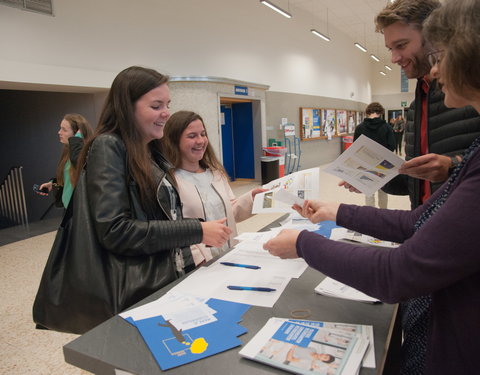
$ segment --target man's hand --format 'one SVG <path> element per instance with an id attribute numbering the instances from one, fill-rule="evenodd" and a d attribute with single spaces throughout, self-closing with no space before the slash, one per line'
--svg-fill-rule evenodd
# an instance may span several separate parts
<path id="1" fill-rule="evenodd" d="M 283 229 L 277 236 L 265 243 L 264 242 L 263 248 L 269 251 L 271 255 L 277 256 L 283 259 L 288 259 L 299 258 L 296 249 L 296 242 L 300 231 L 291 229 Z"/>
<path id="2" fill-rule="evenodd" d="M 449 168 L 453 165 L 450 157 L 442 155 L 430 153 L 428 154 L 416 157 L 404 163 L 399 170 L 399 173 L 408 175 L 415 178 L 426 180 L 433 182 L 442 182 L 448 179 L 449 173 Z"/>
<path id="3" fill-rule="evenodd" d="M 349 190 L 350 192 L 361 193 L 360 191 L 345 181 L 340 181 L 338 184 L 338 186 L 343 186 L 344 188 Z"/>

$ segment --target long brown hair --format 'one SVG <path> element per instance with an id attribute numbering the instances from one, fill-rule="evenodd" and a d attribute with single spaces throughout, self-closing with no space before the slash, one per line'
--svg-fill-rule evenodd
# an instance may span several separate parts
<path id="1" fill-rule="evenodd" d="M 67 121 L 70 125 L 74 135 L 79 131 L 80 131 L 86 143 L 93 135 L 93 129 L 87 120 L 82 116 L 78 114 L 66 114 L 63 118 L 63 120 Z M 69 145 L 65 144 L 63 148 L 60 160 L 57 166 L 56 175 L 57 184 L 63 187 L 64 183 L 64 171 L 65 165 L 69 159 L 70 154 Z M 76 174 L 77 166 L 72 163 L 69 170 L 70 179 L 73 185 L 74 183 Z"/>
<path id="2" fill-rule="evenodd" d="M 90 140 L 84 148 L 80 158 L 81 166 L 85 163 L 89 148 L 97 136 L 104 134 L 116 134 L 120 136 L 126 147 L 129 172 L 137 184 L 143 204 L 147 207 L 154 199 L 156 189 L 155 182 L 152 175 L 151 154 L 152 149 L 159 148 L 154 140 L 145 147 L 142 136 L 135 125 L 135 103 L 142 96 L 155 88 L 168 83 L 169 77 L 161 74 L 155 70 L 137 66 L 132 66 L 120 72 L 114 80 L 104 105 L 94 137 Z"/>
<path id="3" fill-rule="evenodd" d="M 189 111 L 179 111 L 170 116 L 165 125 L 164 132 L 164 136 L 160 142 L 163 155 L 172 163 L 175 168 L 179 168 L 181 165 L 182 157 L 180 149 L 180 139 L 185 129 L 195 120 L 200 120 L 202 123 L 208 138 L 208 136 L 203 119 L 199 114 Z M 219 171 L 225 175 L 227 175 L 222 165 L 217 158 L 213 149 L 209 141 L 207 145 L 203 158 L 199 162 L 200 166 L 205 169 L 208 168 Z"/>

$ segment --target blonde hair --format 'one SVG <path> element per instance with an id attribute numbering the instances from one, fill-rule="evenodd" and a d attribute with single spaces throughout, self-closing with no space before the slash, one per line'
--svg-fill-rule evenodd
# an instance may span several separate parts
<path id="1" fill-rule="evenodd" d="M 441 79 L 458 94 L 464 95 L 469 93 L 480 90 L 480 76 L 478 73 L 478 68 L 480 61 L 480 2 L 476 0 L 447 0 L 442 7 L 434 11 L 425 23 L 424 30 L 424 34 L 427 40 L 435 46 L 441 49 L 445 48 L 445 53 L 441 61 L 442 70 L 446 75 Z"/>

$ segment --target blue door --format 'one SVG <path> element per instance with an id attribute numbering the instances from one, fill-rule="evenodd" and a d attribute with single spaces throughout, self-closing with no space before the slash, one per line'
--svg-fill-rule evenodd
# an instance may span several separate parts
<path id="1" fill-rule="evenodd" d="M 234 156 L 233 132 L 232 125 L 232 110 L 230 106 L 221 105 L 222 121 L 221 127 L 222 147 L 222 151 L 223 165 L 227 173 L 230 177 L 233 182 L 235 179 Z"/>
<path id="2" fill-rule="evenodd" d="M 246 102 L 242 103 L 233 103 L 232 106 L 233 138 L 234 142 L 234 154 L 235 178 L 254 179 L 255 177 L 254 164 L 254 151 L 253 147 L 254 143 L 253 130 L 253 111 L 251 102 Z"/>
<path id="3" fill-rule="evenodd" d="M 222 120 L 221 129 L 223 166 L 233 182 L 236 178 L 255 179 L 253 140 L 253 109 L 251 101 L 242 103 L 234 103 L 226 105 L 221 105 Z"/>

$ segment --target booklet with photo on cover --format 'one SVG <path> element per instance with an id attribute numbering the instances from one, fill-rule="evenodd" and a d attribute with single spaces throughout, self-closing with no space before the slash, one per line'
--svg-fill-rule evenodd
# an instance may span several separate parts
<path id="1" fill-rule="evenodd" d="M 335 375 L 357 374 L 369 345 L 369 340 L 356 333 L 346 333 L 339 330 L 322 327 L 281 318 L 270 318 L 266 324 L 247 344 L 239 353 L 243 357 L 257 361 L 298 374 Z"/>

